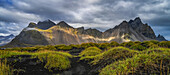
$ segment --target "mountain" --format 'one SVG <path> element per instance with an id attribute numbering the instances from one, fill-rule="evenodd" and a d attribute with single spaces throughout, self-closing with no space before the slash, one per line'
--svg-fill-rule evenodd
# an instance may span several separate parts
<path id="1" fill-rule="evenodd" d="M 0 46 L 2 46 L 10 42 L 15 36 L 12 34 L 11 35 L 5 36 L 0 36 Z"/>
<path id="2" fill-rule="evenodd" d="M 43 22 L 33 23 L 32 22 L 27 26 L 29 27 L 24 28 L 19 35 L 14 38 L 7 46 L 15 46 L 13 47 L 20 46 L 25 46 L 44 45 L 50 45 L 67 44 L 65 45 L 74 44 L 78 44 L 90 42 L 99 43 L 101 43 L 115 41 L 119 43 L 131 41 L 138 41 L 155 40 L 159 40 L 159 41 L 163 39 L 165 40 L 166 39 L 162 38 L 164 36 L 158 36 L 157 38 L 151 27 L 147 24 L 143 24 L 140 18 L 138 17 L 133 20 L 128 21 L 130 22 L 124 21 L 118 25 L 113 28 L 107 30 L 103 32 L 99 31 L 100 30 L 90 28 L 88 29 L 84 29 L 84 27 L 75 28 L 66 23 L 67 22 L 62 21 L 57 24 L 56 24 L 50 20 L 42 21 Z"/>
<path id="3" fill-rule="evenodd" d="M 163 36 L 159 34 L 156 38 L 156 40 L 161 41 L 169 41 L 165 39 L 164 36 Z"/>
<path id="4" fill-rule="evenodd" d="M 45 30 L 55 25 L 55 23 L 50 20 L 47 20 L 42 22 L 40 21 L 38 22 L 36 26 L 41 29 Z"/>

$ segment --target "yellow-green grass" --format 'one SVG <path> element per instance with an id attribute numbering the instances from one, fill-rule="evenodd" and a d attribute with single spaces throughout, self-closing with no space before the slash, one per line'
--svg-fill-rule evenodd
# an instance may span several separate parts
<path id="1" fill-rule="evenodd" d="M 112 48 L 107 51 L 104 52 L 94 57 L 94 60 L 92 62 L 93 65 L 100 64 L 107 65 L 111 63 L 112 62 L 120 60 L 124 60 L 124 59 L 133 57 L 134 55 L 139 53 L 140 52 L 133 50 L 128 49 L 130 48 L 120 47 L 114 47 L 116 48 Z"/>
<path id="2" fill-rule="evenodd" d="M 8 65 L 7 66 L 7 61 L 6 58 L 4 62 L 0 60 L 0 75 L 13 75 L 13 71 L 11 67 Z"/>
<path id="3" fill-rule="evenodd" d="M 41 61 L 39 62 L 46 63 L 44 67 L 45 68 L 49 70 L 49 71 L 56 70 L 63 70 L 67 69 L 71 67 L 69 59 L 70 58 L 73 56 L 68 53 L 64 52 L 45 52 L 47 53 L 43 53 L 37 54 L 39 53 L 34 54 L 34 57 L 36 57 Z"/>
<path id="4" fill-rule="evenodd" d="M 57 49 L 60 50 L 71 50 L 73 47 L 69 45 L 58 45 L 54 47 Z"/>
<path id="5" fill-rule="evenodd" d="M 169 74 L 170 62 L 170 53 L 169 49 L 159 49 L 155 50 L 157 49 L 153 49 L 149 50 L 151 52 L 141 52 L 141 53 L 136 55 L 132 58 L 128 58 L 124 60 L 120 60 L 111 64 L 106 66 L 106 67 L 101 70 L 100 75 L 128 75 L 130 74 L 135 75 L 150 74 L 154 74 L 167 75 Z"/>
<path id="6" fill-rule="evenodd" d="M 28 55 L 33 56 L 30 58 L 38 58 L 40 62 L 45 63 L 44 68 L 49 69 L 49 71 L 56 70 L 63 70 L 67 69 L 71 67 L 70 63 L 69 58 L 72 58 L 72 55 L 66 52 L 55 51 L 45 50 L 35 52 L 31 52 L 23 51 L 25 52 L 15 51 L 7 51 L 1 50 L 0 53 L 0 58 L 4 58 L 4 59 L 9 57 L 21 55 Z M 22 60 L 22 57 L 21 58 Z"/>
<path id="7" fill-rule="evenodd" d="M 146 49 L 147 48 L 139 44 L 135 44 L 131 46 L 130 45 L 130 49 L 136 50 L 140 50 L 141 51 Z"/>
<path id="8" fill-rule="evenodd" d="M 140 52 L 143 53 L 149 53 L 147 54 L 152 53 L 164 53 L 162 54 L 169 53 L 170 55 L 170 48 L 162 48 L 158 47 L 160 48 L 149 48 L 143 51 Z"/>
<path id="9" fill-rule="evenodd" d="M 7 51 L 1 50 L 0 53 L 0 58 L 6 58 L 11 57 L 17 55 L 30 55 L 33 54 L 26 51 L 24 52 L 16 51 Z"/>
<path id="10" fill-rule="evenodd" d="M 162 41 L 161 43 L 160 41 L 158 45 L 161 47 L 170 48 L 170 41 Z"/>
<path id="11" fill-rule="evenodd" d="M 96 47 L 90 47 L 88 48 L 87 48 L 80 53 L 79 56 L 94 56 L 101 53 L 102 51 L 102 50 Z"/>
<path id="12" fill-rule="evenodd" d="M 80 53 L 79 52 L 79 57 L 81 57 L 80 60 L 84 60 L 89 61 L 89 60 L 94 58 L 94 57 L 102 52 L 102 50 L 96 47 L 90 47 L 84 50 Z"/>

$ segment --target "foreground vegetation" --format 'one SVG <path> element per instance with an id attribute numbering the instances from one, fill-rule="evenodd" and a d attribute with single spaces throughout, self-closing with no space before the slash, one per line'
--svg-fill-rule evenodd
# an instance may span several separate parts
<path id="1" fill-rule="evenodd" d="M 32 65 L 43 68 L 43 71 L 33 71 L 33 73 L 36 72 L 42 72 L 46 71 L 47 73 L 58 74 L 71 70 L 71 69 L 76 66 L 71 64 L 76 63 L 82 63 L 80 64 L 87 68 L 86 72 L 90 74 L 111 75 L 133 75 L 148 74 L 169 75 L 170 73 L 170 41 L 164 41 L 160 42 L 156 41 L 148 41 L 140 42 L 136 41 L 138 42 L 126 42 L 119 44 L 117 42 L 105 43 L 85 43 L 78 45 L 57 45 L 53 46 L 51 45 L 45 46 L 25 47 L 5 48 L 1 48 L 0 53 L 0 75 L 5 75 L 20 74 L 29 73 L 33 69 L 29 69 L 31 65 Z M 27 68 L 22 68 L 22 66 L 27 67 Z M 18 64 L 22 64 L 23 65 L 18 65 Z"/>

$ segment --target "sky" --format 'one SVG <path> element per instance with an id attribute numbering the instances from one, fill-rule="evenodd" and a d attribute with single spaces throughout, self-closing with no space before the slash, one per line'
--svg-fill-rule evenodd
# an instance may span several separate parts
<path id="1" fill-rule="evenodd" d="M 74 27 L 79 27 L 83 26 L 86 28 L 96 28 L 102 31 L 113 27 L 120 24 L 121 22 L 125 20 L 129 21 L 131 19 L 135 19 L 136 17 L 140 17 L 143 22 L 148 24 L 152 27 L 156 34 L 156 35 L 160 34 L 164 36 L 166 39 L 170 40 L 170 0 L 0 0 L 0 35 L 7 35 L 12 34 L 17 35 L 21 32 L 23 28 L 27 27 L 30 22 L 33 22 L 37 23 L 39 21 L 43 21 L 49 19 L 57 23 L 60 21 L 64 21 Z"/>

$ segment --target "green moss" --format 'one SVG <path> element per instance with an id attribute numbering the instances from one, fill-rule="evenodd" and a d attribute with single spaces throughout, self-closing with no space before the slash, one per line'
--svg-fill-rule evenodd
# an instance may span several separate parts
<path id="1" fill-rule="evenodd" d="M 128 47 L 128 48 L 132 46 L 133 44 L 134 46 L 134 42 L 130 41 L 131 42 L 125 42 L 121 44 L 121 46 Z"/>
<path id="2" fill-rule="evenodd" d="M 13 51 L 0 51 L 0 58 L 6 58 L 11 57 L 17 55 L 30 55 L 30 53 L 26 52 Z"/>
<path id="3" fill-rule="evenodd" d="M 68 46 L 66 45 L 58 45 L 54 47 L 59 50 L 71 50 L 73 47 L 69 45 Z"/>
<path id="4" fill-rule="evenodd" d="M 170 48 L 170 41 L 163 41 L 158 44 L 160 47 Z"/>
<path id="5" fill-rule="evenodd" d="M 119 60 L 123 60 L 127 58 L 130 58 L 139 52 L 137 51 L 131 50 L 127 48 L 121 47 L 114 47 L 116 48 L 109 49 L 109 50 L 104 52 L 100 54 L 95 57 L 94 56 L 94 60 L 92 62 L 93 65 L 102 64 L 102 65 L 106 65 L 111 64 L 111 63 Z"/>
<path id="6" fill-rule="evenodd" d="M 79 55 L 80 56 L 94 56 L 101 53 L 102 50 L 98 49 L 100 48 L 94 47 L 90 47 L 82 51 Z"/>
<path id="7" fill-rule="evenodd" d="M 145 41 L 141 43 L 141 45 L 147 48 L 154 48 L 158 47 L 157 43 L 153 43 L 156 41 Z"/>
<path id="8" fill-rule="evenodd" d="M 119 46 L 119 43 L 118 43 L 114 41 L 113 40 L 110 44 L 111 47 L 115 47 Z"/>
<path id="9" fill-rule="evenodd" d="M 78 45 L 70 44 L 72 45 L 68 45 L 72 47 L 72 49 L 80 49 L 81 47 L 82 46 Z"/>
<path id="10" fill-rule="evenodd" d="M 54 52 L 53 51 L 51 52 L 42 53 L 36 54 L 38 53 L 34 54 L 34 57 L 38 57 L 38 58 L 41 62 L 45 63 L 44 69 L 45 68 L 49 70 L 49 71 L 58 70 L 65 70 L 71 67 L 70 63 L 69 58 L 73 58 L 71 57 L 73 56 L 68 53 L 64 52 L 56 52 L 58 51 Z"/>
<path id="11" fill-rule="evenodd" d="M 146 49 L 147 48 L 139 44 L 135 44 L 131 46 L 130 49 L 136 50 L 140 50 L 141 51 Z"/>
<path id="12" fill-rule="evenodd" d="M 111 46 L 111 44 L 107 43 L 100 43 L 99 46 L 100 49 L 109 49 Z"/>
<path id="13" fill-rule="evenodd" d="M 71 67 L 70 63 L 69 58 L 72 58 L 72 55 L 66 52 L 53 51 L 47 50 L 39 51 L 35 52 L 31 52 L 23 51 L 25 52 L 21 51 L 23 52 L 17 51 L 9 51 L 1 50 L 0 53 L 0 58 L 6 58 L 14 56 L 23 55 L 29 55 L 33 57 L 31 58 L 38 58 L 40 62 L 44 63 L 44 65 L 45 63 L 44 68 L 49 69 L 49 71 L 58 70 L 65 70 Z M 22 59 L 22 57 L 18 57 L 18 58 Z"/>
<path id="14" fill-rule="evenodd" d="M 71 67 L 70 62 L 68 58 L 68 57 L 63 56 L 63 55 L 54 54 L 50 53 L 52 54 L 48 54 L 45 66 L 43 66 L 51 71 L 52 70 L 63 70 L 67 69 Z"/>
<path id="15" fill-rule="evenodd" d="M 168 70 L 170 67 L 170 56 L 169 52 L 167 53 L 168 52 L 160 53 L 150 52 L 149 54 L 144 53 L 136 55 L 132 58 L 130 58 L 123 60 L 118 61 L 111 64 L 107 66 L 101 70 L 100 75 L 124 75 L 128 74 L 126 75 L 132 74 L 136 75 L 143 74 L 168 74 Z"/>
<path id="16" fill-rule="evenodd" d="M 90 43 L 82 43 L 80 46 L 83 48 L 94 47 L 98 47 L 100 45 L 96 43 L 88 42 Z"/>
<path id="17" fill-rule="evenodd" d="M 170 49 L 168 48 L 149 48 L 151 49 L 147 49 L 145 52 L 145 50 L 140 53 L 149 53 L 147 54 L 152 53 L 161 53 L 159 54 L 163 53 L 161 54 L 170 53 Z"/>
<path id="18" fill-rule="evenodd" d="M 44 46 L 43 49 L 44 50 L 56 50 L 56 48 L 52 45 L 46 45 L 48 46 Z"/>
<path id="19" fill-rule="evenodd" d="M 0 75 L 13 75 L 13 70 L 8 64 L 7 66 L 7 61 L 6 58 L 4 62 L 0 60 Z"/>

